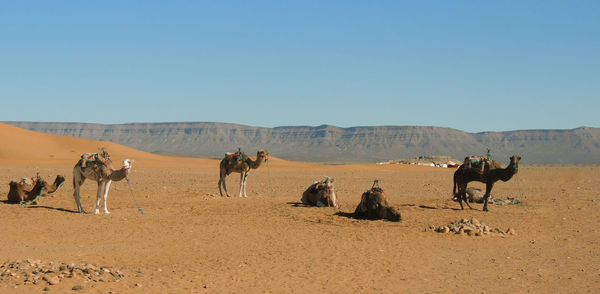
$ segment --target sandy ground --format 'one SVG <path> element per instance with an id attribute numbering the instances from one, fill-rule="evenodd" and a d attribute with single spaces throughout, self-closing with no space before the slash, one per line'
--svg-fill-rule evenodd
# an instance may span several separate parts
<path id="1" fill-rule="evenodd" d="M 108 200 L 111 215 L 77 214 L 72 194 L 72 168 L 79 154 L 107 143 L 34 133 L 0 124 L 0 134 L 5 138 L 0 148 L 0 193 L 5 200 L 9 181 L 38 173 L 47 180 L 63 173 L 69 185 L 31 207 L 0 203 L 2 245 L 0 249 L 0 262 L 30 259 L 46 262 L 87 263 L 120 268 L 126 276 L 119 282 L 86 282 L 82 279 L 64 278 L 58 285 L 50 286 L 45 282 L 27 286 L 17 279 L 0 280 L 0 293 L 39 293 L 47 286 L 51 293 L 69 293 L 74 285 L 83 285 L 82 293 L 244 293 L 248 292 L 295 293 L 435 293 L 596 293 L 600 292 L 599 167 L 527 167 L 525 154 L 518 175 L 508 182 L 498 182 L 492 193 L 498 198 L 513 197 L 523 201 L 525 205 L 491 206 L 488 213 L 481 212 L 482 204 L 474 204 L 474 210 L 458 210 L 458 204 L 451 201 L 452 169 L 391 165 L 354 165 L 332 166 L 282 161 L 275 158 L 250 174 L 246 198 L 218 196 L 218 161 L 206 159 L 173 158 L 154 155 L 111 144 L 108 149 L 117 163 L 126 157 L 135 159 L 131 180 L 136 198 L 146 215 L 139 214 L 125 181 L 113 183 Z M 370 186 L 374 178 L 379 178 L 391 202 L 401 211 L 403 220 L 399 222 L 356 220 L 352 215 L 362 192 Z M 297 204 L 304 189 L 324 175 L 334 177 L 341 209 L 304 207 Z M 442 225 L 471 216 L 496 228 L 516 230 L 516 234 L 504 237 L 443 234 L 425 230 L 431 225 Z M 88 181 L 82 187 L 83 205 L 89 213 L 94 211 L 96 184 Z M 237 196 L 240 177 L 235 174 L 228 178 L 230 193 Z M 38 149 L 26 145 L 34 139 Z M 20 149 L 9 143 L 24 144 Z"/>

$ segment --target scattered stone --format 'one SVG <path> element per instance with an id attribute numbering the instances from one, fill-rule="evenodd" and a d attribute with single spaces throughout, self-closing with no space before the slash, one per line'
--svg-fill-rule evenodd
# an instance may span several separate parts
<path id="1" fill-rule="evenodd" d="M 75 285 L 77 286 L 73 286 L 72 289 L 72 290 L 76 291 L 81 290 L 83 290 L 84 287 L 81 285 Z"/>
<path id="2" fill-rule="evenodd" d="M 506 237 L 506 235 L 515 235 L 514 229 L 510 228 L 508 230 L 504 231 L 497 228 L 491 228 L 487 225 L 481 222 L 474 218 L 467 220 L 463 218 L 458 221 L 450 223 L 449 225 L 439 226 L 440 227 L 433 226 L 429 226 L 430 229 L 440 233 L 448 233 L 450 232 L 461 235 L 475 236 L 494 235 L 502 237 Z"/>
<path id="3" fill-rule="evenodd" d="M 119 282 L 125 275 L 119 269 L 106 266 L 101 267 L 95 264 L 83 263 L 78 264 L 72 263 L 51 262 L 47 263 L 39 260 L 26 259 L 24 260 L 7 261 L 0 264 L 0 281 L 5 281 L 13 283 L 17 286 L 22 285 L 26 286 L 37 285 L 45 281 L 50 286 L 57 285 L 66 279 L 78 280 L 83 283 L 94 282 Z M 84 288 L 79 285 L 72 290 L 80 290 Z M 43 291 L 48 291 L 52 288 L 45 287 L 49 289 Z"/>

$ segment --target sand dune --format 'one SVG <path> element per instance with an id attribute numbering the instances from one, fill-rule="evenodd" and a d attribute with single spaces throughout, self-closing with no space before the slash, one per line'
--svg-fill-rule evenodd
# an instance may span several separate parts
<path id="1" fill-rule="evenodd" d="M 98 152 L 99 147 L 105 147 L 115 162 L 128 158 L 136 160 L 136 166 L 151 167 L 167 167 L 171 166 L 186 167 L 202 167 L 219 165 L 216 160 L 195 158 L 185 158 L 164 156 L 153 154 L 110 142 L 99 141 L 39 133 L 0 123 L 0 134 L 3 142 L 0 146 L 0 161 L 5 165 L 21 165 L 19 164 L 42 166 L 61 166 L 65 164 L 72 165 L 76 163 L 80 155 L 87 152 Z"/>

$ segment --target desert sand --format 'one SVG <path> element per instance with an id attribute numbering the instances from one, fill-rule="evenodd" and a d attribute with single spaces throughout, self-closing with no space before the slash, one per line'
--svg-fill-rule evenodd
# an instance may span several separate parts
<path id="1" fill-rule="evenodd" d="M 0 262 L 32 260 L 41 262 L 84 263 L 121 269 L 123 276 L 121 280 L 78 277 L 61 279 L 56 286 L 41 280 L 38 284 L 24 283 L 25 277 L 0 277 L 0 293 L 40 293 L 45 287 L 51 293 L 245 293 L 249 292 L 294 293 L 596 293 L 600 290 L 600 221 L 599 198 L 600 168 L 596 166 L 527 166 L 527 155 L 523 153 L 519 172 L 512 180 L 495 184 L 493 195 L 498 198 L 513 197 L 525 203 L 521 205 L 490 205 L 488 213 L 482 212 L 482 204 L 473 204 L 474 210 L 461 210 L 451 199 L 453 169 L 399 165 L 323 165 L 280 160 L 275 153 L 269 162 L 250 173 L 246 198 L 218 196 L 218 160 L 170 157 L 146 153 L 113 143 L 40 134 L 0 123 L 0 197 L 6 199 L 9 181 L 39 174 L 48 181 L 58 174 L 66 175 L 68 185 L 32 206 L 0 204 L 2 246 L 0 250 Z M 110 215 L 78 214 L 72 195 L 72 168 L 81 153 L 97 151 L 99 147 L 107 147 L 117 167 L 124 158 L 135 159 L 130 178 L 138 203 L 147 214 L 143 215 L 137 209 L 125 181 L 112 183 L 108 201 Z M 389 200 L 402 214 L 402 222 L 357 220 L 352 214 L 364 190 L 370 187 L 374 178 L 379 178 Z M 322 179 L 324 175 L 334 178 L 341 209 L 299 206 L 301 194 L 313 181 Z M 500 236 L 475 236 L 437 233 L 427 228 L 464 219 L 475 218 L 493 227 L 516 232 Z M 96 183 L 88 181 L 82 187 L 82 202 L 87 212 L 94 212 Z M 234 174 L 227 178 L 230 194 L 237 195 L 240 175 Z M 82 286 L 81 291 L 70 290 L 75 286 Z M 509 158 L 497 160 L 507 165 Z"/>

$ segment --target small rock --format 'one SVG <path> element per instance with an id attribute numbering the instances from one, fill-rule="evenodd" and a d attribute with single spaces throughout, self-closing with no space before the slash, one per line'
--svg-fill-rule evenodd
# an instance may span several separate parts
<path id="1" fill-rule="evenodd" d="M 48 287 L 44 287 L 43 291 L 50 291 L 50 288 Z"/>
<path id="2" fill-rule="evenodd" d="M 447 233 L 451 230 L 446 226 L 444 226 L 441 231 L 443 233 Z"/>
<path id="3" fill-rule="evenodd" d="M 514 229 L 510 228 L 509 228 L 506 233 L 510 235 L 515 235 L 516 233 Z"/>
<path id="4" fill-rule="evenodd" d="M 136 283 L 135 286 L 138 287 L 142 287 L 142 284 L 138 283 Z"/>
<path id="5" fill-rule="evenodd" d="M 73 286 L 72 289 L 72 290 L 76 291 L 79 290 L 83 290 L 84 287 L 81 285 L 75 285 L 77 286 Z"/>
<path id="6" fill-rule="evenodd" d="M 60 279 L 56 276 L 52 276 L 50 277 L 46 276 L 45 278 L 44 276 L 44 280 L 45 280 L 51 285 L 56 285 L 60 283 Z"/>

